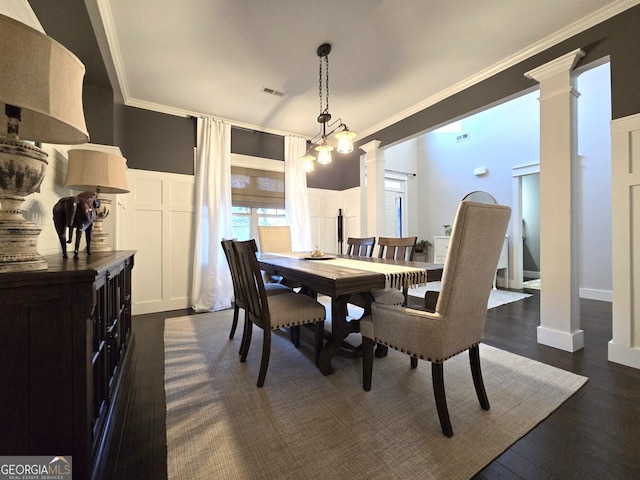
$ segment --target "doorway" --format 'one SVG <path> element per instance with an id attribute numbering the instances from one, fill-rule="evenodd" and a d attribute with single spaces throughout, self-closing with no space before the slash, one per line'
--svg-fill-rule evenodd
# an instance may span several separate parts
<path id="1" fill-rule="evenodd" d="M 397 178 L 385 177 L 385 221 L 384 236 L 391 237 L 402 237 L 406 229 L 406 211 L 405 206 L 406 180 Z"/>
<path id="2" fill-rule="evenodd" d="M 521 176 L 522 206 L 521 204 L 522 216 L 522 240 L 523 246 L 522 250 L 523 274 L 523 287 L 540 289 L 540 188 L 540 173 L 533 173 Z"/>

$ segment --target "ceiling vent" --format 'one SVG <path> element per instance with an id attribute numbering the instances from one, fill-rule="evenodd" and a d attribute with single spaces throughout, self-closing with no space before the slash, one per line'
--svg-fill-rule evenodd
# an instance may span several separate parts
<path id="1" fill-rule="evenodd" d="M 262 90 L 262 92 L 272 95 L 278 96 L 279 97 L 283 97 L 285 94 L 285 92 L 283 92 L 267 87 L 263 87 Z"/>

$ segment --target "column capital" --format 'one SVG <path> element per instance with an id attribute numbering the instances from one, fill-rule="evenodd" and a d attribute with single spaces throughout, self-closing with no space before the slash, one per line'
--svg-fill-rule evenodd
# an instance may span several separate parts
<path id="1" fill-rule="evenodd" d="M 572 70 L 580 59 L 586 54 L 582 49 L 577 49 L 553 60 L 536 68 L 529 71 L 524 74 L 526 77 L 540 82 L 556 75 Z"/>
<path id="2" fill-rule="evenodd" d="M 373 140 L 369 142 L 358 147 L 361 149 L 367 154 L 378 149 L 381 143 L 381 141 L 377 140 Z"/>

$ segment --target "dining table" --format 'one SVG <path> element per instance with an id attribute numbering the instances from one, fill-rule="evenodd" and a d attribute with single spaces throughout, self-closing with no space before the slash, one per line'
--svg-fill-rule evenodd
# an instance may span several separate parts
<path id="1" fill-rule="evenodd" d="M 359 332 L 359 319 L 347 320 L 347 305 L 351 294 L 360 294 L 369 302 L 373 301 L 372 290 L 396 288 L 402 290 L 406 294 L 410 287 L 423 285 L 430 281 L 440 280 L 443 265 L 430 263 L 381 258 L 326 254 L 316 259 L 308 252 L 294 252 L 266 253 L 258 254 L 258 261 L 262 270 L 271 275 L 280 276 L 301 285 L 304 293 L 312 295 L 323 294 L 331 297 L 331 334 L 321 350 L 318 367 L 325 376 L 334 372 L 331 361 L 340 349 L 343 341 L 350 333 Z M 368 313 L 367 307 L 364 315 Z"/>

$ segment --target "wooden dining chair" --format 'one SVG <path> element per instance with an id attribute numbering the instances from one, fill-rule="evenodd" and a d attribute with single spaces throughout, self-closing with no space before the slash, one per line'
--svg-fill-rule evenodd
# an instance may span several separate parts
<path id="1" fill-rule="evenodd" d="M 230 271 L 234 293 L 234 311 L 232 324 L 229 339 L 233 339 L 236 331 L 240 309 L 246 310 L 246 301 L 244 291 L 241 285 L 237 259 L 232 246 L 232 240 L 228 239 L 223 239 L 221 243 Z M 267 296 L 276 295 L 286 293 L 292 293 L 291 289 L 278 283 L 265 284 L 265 289 Z M 243 349 L 241 344 L 240 354 Z"/>
<path id="2" fill-rule="evenodd" d="M 269 362 L 271 346 L 271 331 L 275 329 L 310 324 L 315 324 L 314 358 L 317 366 L 323 341 L 324 323 L 326 316 L 325 307 L 314 299 L 303 294 L 289 293 L 278 295 L 267 296 L 259 264 L 256 257 L 257 247 L 254 240 L 247 241 L 233 241 L 232 246 L 236 255 L 241 286 L 245 294 L 246 306 L 246 322 L 242 345 L 241 362 L 245 362 L 250 346 L 252 334 L 252 326 L 255 324 L 263 330 L 263 341 L 261 361 L 257 386 L 262 387 L 264 383 Z"/>
<path id="3" fill-rule="evenodd" d="M 417 239 L 416 235 L 411 237 L 379 237 L 378 242 L 379 247 L 378 254 L 378 258 L 397 259 L 411 261 L 413 260 Z"/>
<path id="4" fill-rule="evenodd" d="M 347 248 L 346 255 L 359 256 L 371 257 L 372 256 L 375 244 L 375 237 L 356 238 L 352 237 L 348 237 L 347 242 Z"/>
<path id="5" fill-rule="evenodd" d="M 416 236 L 410 237 L 379 237 L 378 242 L 378 258 L 382 258 L 411 261 L 413 259 L 415 247 L 417 240 Z M 386 288 L 384 289 L 371 290 L 371 294 L 375 302 L 395 305 L 401 305 L 406 303 L 407 292 L 396 288 Z M 352 303 L 363 307 L 362 301 L 355 296 Z M 377 351 L 378 356 L 384 356 L 386 353 L 386 349 L 382 348 Z"/>
<path id="6" fill-rule="evenodd" d="M 442 277 L 441 289 L 433 312 L 424 311 L 398 306 L 373 303 L 371 307 L 372 314 L 360 321 L 360 328 L 363 339 L 363 389 L 368 392 L 371 388 L 374 344 L 379 343 L 411 356 L 411 368 L 417 367 L 418 359 L 431 361 L 434 396 L 442 431 L 449 438 L 453 433 L 445 397 L 443 365 L 446 360 L 464 351 L 469 350 L 471 372 L 478 400 L 483 410 L 489 410 L 490 406 L 482 378 L 478 343 L 482 341 L 487 310 L 487 303 L 492 287 L 493 277 L 500 254 L 511 212 L 510 207 L 463 201 L 458 207 Z"/>

